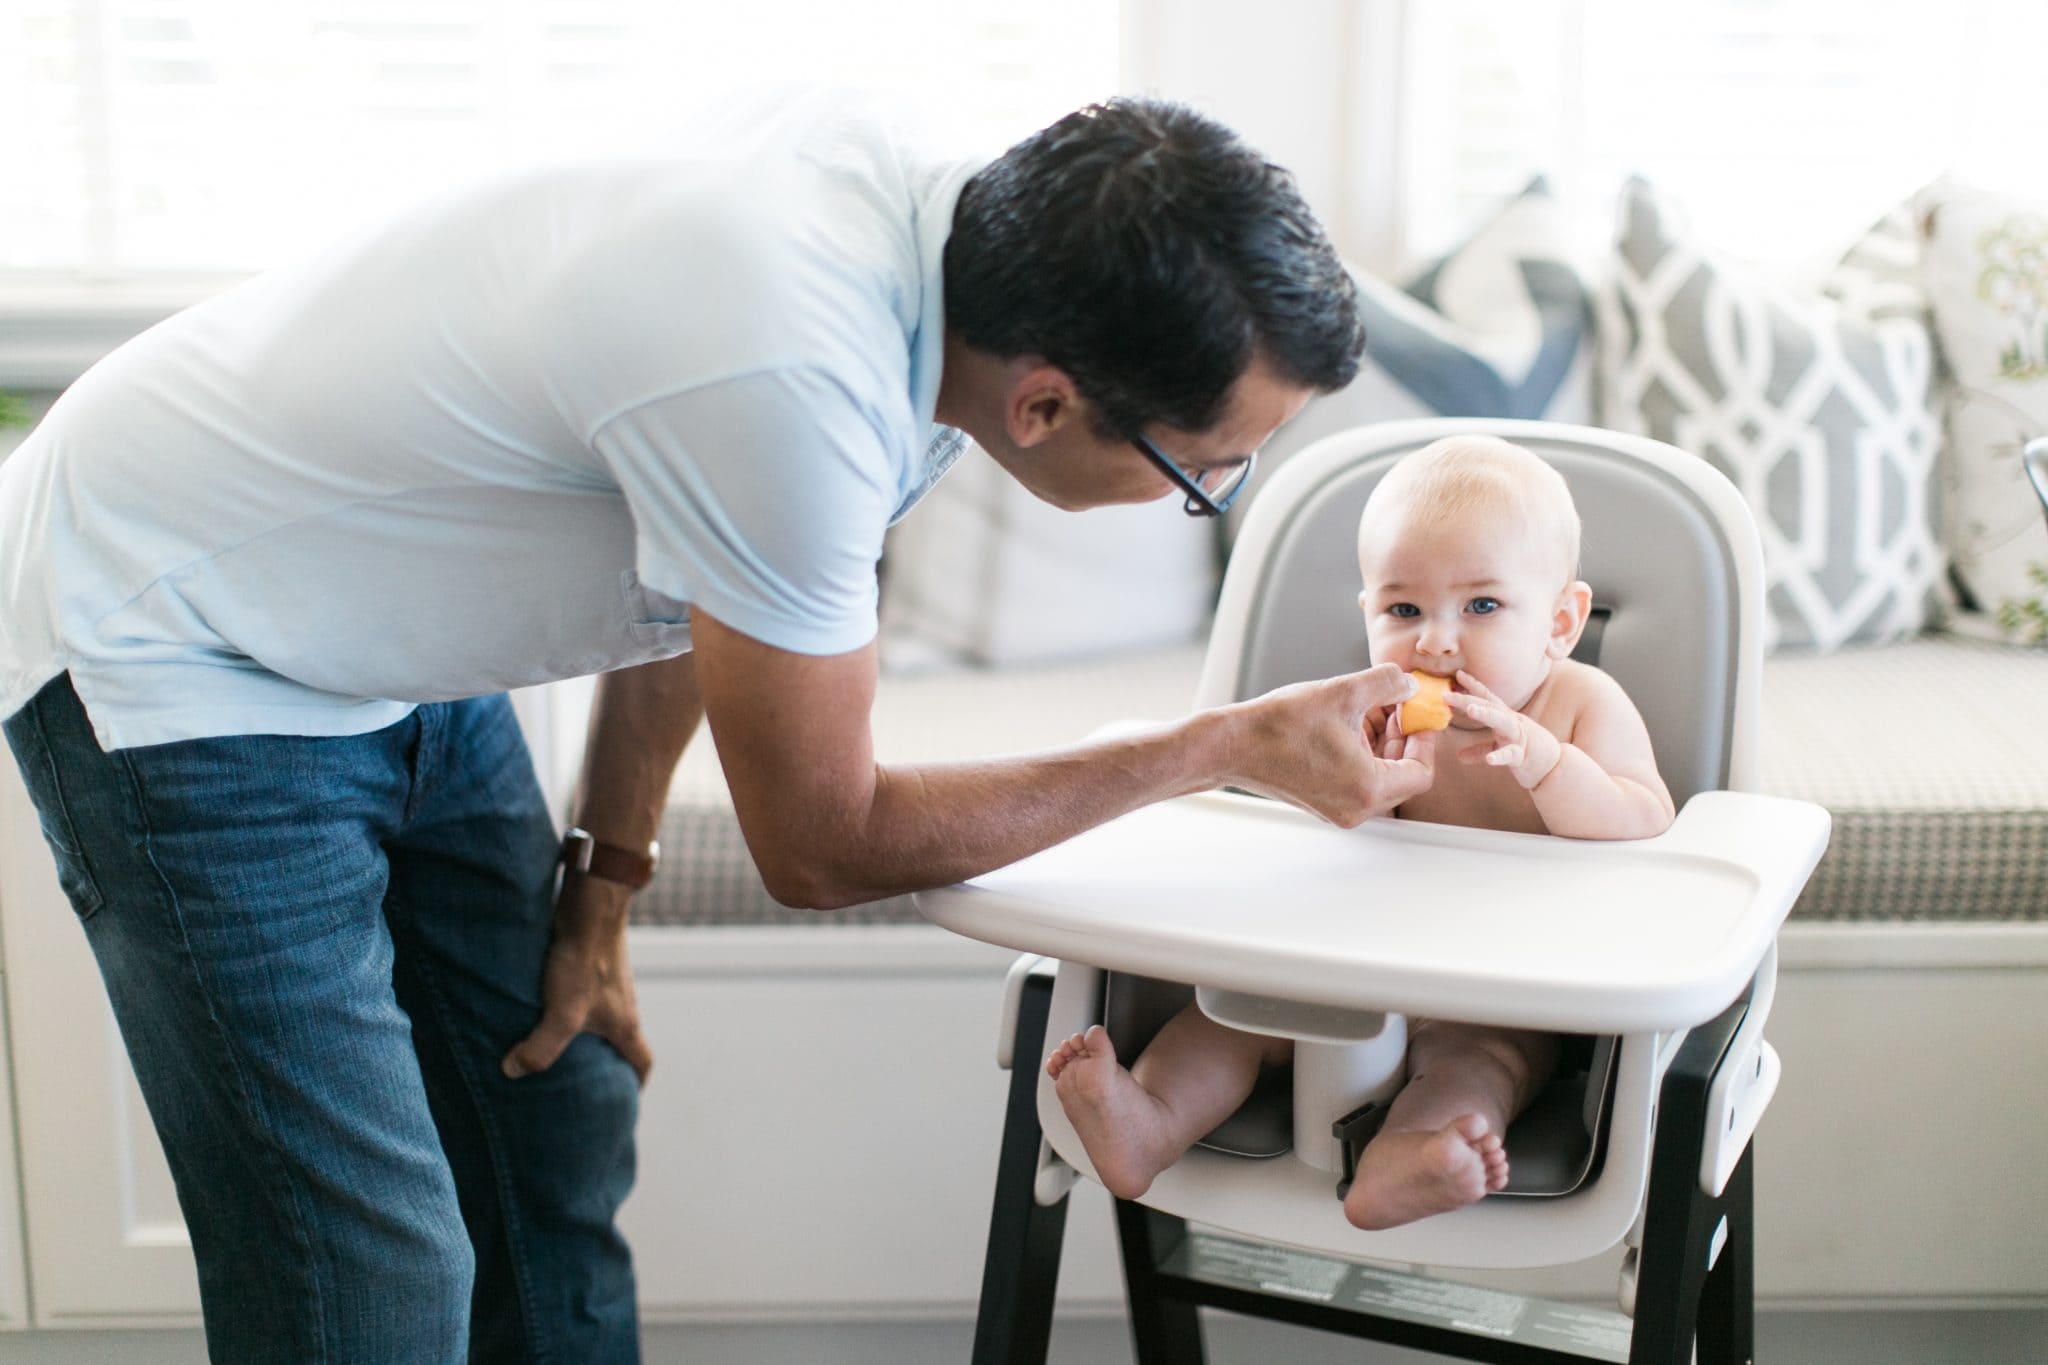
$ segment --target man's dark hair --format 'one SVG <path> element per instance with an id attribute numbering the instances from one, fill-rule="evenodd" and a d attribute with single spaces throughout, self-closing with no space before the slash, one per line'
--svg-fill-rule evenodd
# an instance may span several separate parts
<path id="1" fill-rule="evenodd" d="M 1219 420 L 1230 388 L 1257 354 L 1284 379 L 1327 392 L 1353 379 L 1365 341 L 1353 284 L 1287 171 L 1265 160 L 1223 126 L 1182 106 L 1155 100 L 1116 99 L 1072 113 L 1020 143 L 972 177 L 963 188 L 943 257 L 946 322 L 969 345 L 1005 358 L 1036 353 L 1068 373 L 1095 409 L 1095 426 L 1106 436 L 1127 440 L 1152 421 L 1185 431 L 1205 431 Z"/>

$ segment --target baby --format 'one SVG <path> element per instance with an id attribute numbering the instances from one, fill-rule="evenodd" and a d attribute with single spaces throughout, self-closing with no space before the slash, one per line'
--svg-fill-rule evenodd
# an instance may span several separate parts
<path id="1" fill-rule="evenodd" d="M 1401 818 L 1593 839 L 1647 838 L 1667 828 L 1675 816 L 1643 720 L 1621 688 L 1603 672 L 1568 658 L 1586 623 L 1591 589 L 1577 578 L 1580 526 L 1569 491 L 1558 472 L 1523 448 L 1489 436 L 1439 440 L 1402 460 L 1378 483 L 1357 532 L 1363 608 L 1372 658 L 1451 680 L 1451 730 L 1443 736 L 1402 736 L 1395 706 L 1367 717 L 1367 736 L 1391 758 L 1403 752 L 1433 765 L 1432 786 L 1396 811 Z M 1547 1081 L 1557 1061 L 1553 1035 L 1442 1021 L 1411 1021 L 1407 1081 L 1363 1154 L 1343 1206 L 1351 1223 L 1382 1230 L 1470 1204 L 1508 1181 L 1501 1135 Z M 1061 1044 L 1046 1062 L 1057 1093 L 1106 1188 L 1131 1199 L 1249 1096 L 1261 1067 L 1288 1060 L 1292 1042 L 1230 1030 L 1190 1006 L 1167 1023 L 1127 1071 L 1099 1024 Z M 1434 742 L 1460 740 L 1456 763 L 1439 763 Z"/>

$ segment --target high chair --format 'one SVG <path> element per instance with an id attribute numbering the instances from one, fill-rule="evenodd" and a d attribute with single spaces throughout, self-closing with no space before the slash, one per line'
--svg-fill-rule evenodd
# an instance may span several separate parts
<path id="1" fill-rule="evenodd" d="M 1208 1305 L 1480 1361 L 1595 1360 L 1686 1364 L 1748 1361 L 1753 1324 L 1751 1136 L 1779 1078 L 1778 1057 L 1760 1035 L 1775 985 L 1775 934 L 1828 841 L 1821 807 L 1756 794 L 1763 558 L 1755 526 L 1734 487 L 1700 459 L 1652 440 L 1587 428 L 1522 421 L 1420 421 L 1358 428 L 1296 454 L 1256 499 L 1233 553 L 1195 701 L 1204 707 L 1367 666 L 1354 535 L 1366 495 L 1396 459 L 1446 434 L 1490 433 L 1527 446 L 1564 473 L 1585 524 L 1581 576 L 1594 586 L 1594 612 L 1577 654 L 1612 673 L 1641 709 L 1680 815 L 1664 835 L 1631 843 L 1583 841 L 1382 819 L 1342 831 L 1282 803 L 1234 793 L 1203 794 L 1144 808 L 1010 867 L 919 898 L 922 912 L 951 931 L 1024 951 L 1009 979 L 998 1059 L 1012 1072 L 974 1356 L 979 1363 L 1044 1360 L 1068 1189 L 1093 1171 L 1042 1066 L 1050 1043 L 1105 1018 L 1125 1064 L 1190 993 L 1221 1023 L 1296 1039 L 1295 1066 L 1117 1213 L 1138 1365 L 1202 1360 L 1198 1307 Z M 1477 1204 L 1385 1232 L 1360 1232 L 1344 1219 L 1338 1190 L 1400 1076 L 1407 1014 L 1529 1027 L 1581 1036 L 1574 1061 L 1506 1135 L 1514 1183 Z M 1571 1263 L 1626 1243 L 1620 1314 L 1441 1284 L 1398 1267 L 1515 1267 Z"/>

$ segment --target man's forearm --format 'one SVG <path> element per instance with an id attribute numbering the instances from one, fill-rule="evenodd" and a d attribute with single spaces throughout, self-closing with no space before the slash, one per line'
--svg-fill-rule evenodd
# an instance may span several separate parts
<path id="1" fill-rule="evenodd" d="M 783 888 L 798 902 L 828 909 L 961 880 L 1009 863 L 1153 801 L 1213 788 L 1225 779 L 1228 751 L 1244 718 L 1213 710 L 1143 733 L 1032 754 L 970 762 L 877 767 L 873 798 L 862 821 L 833 843 L 850 854 L 810 885 Z"/>
<path id="2" fill-rule="evenodd" d="M 697 678 L 743 833 L 770 893 L 785 904 L 827 909 L 957 881 L 1000 867 L 1150 802 L 1226 784 L 1282 797 L 1348 827 L 1428 787 L 1427 753 L 1386 762 L 1373 755 L 1366 734 L 1366 714 L 1406 698 L 1414 684 L 1392 666 L 1294 685 L 1145 732 L 1032 755 L 959 764 L 898 766 L 877 763 L 868 726 L 877 682 L 874 644 L 836 656 L 806 656 L 771 647 L 696 611 Z"/>
<path id="3" fill-rule="evenodd" d="M 639 849 L 654 839 L 677 763 L 703 715 L 692 656 L 688 654 L 599 676 L 588 730 L 585 756 L 572 808 L 572 821 L 601 841 Z"/>

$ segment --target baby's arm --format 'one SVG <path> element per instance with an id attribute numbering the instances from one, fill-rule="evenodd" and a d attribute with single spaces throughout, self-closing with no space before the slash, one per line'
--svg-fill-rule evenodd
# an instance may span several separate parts
<path id="1" fill-rule="evenodd" d="M 1457 675 L 1466 692 L 1447 697 L 1453 708 L 1495 731 L 1495 747 L 1474 760 L 1509 768 L 1518 783 L 1528 790 L 1549 832 L 1560 836 L 1595 839 L 1628 839 L 1650 837 L 1668 828 L 1675 816 L 1673 802 L 1656 768 L 1648 731 L 1632 702 L 1614 679 L 1594 668 L 1579 668 L 1570 682 L 1575 692 L 1569 743 L 1532 718 L 1512 710 L 1467 673 Z"/>

